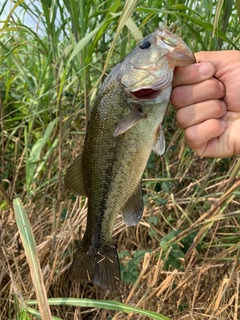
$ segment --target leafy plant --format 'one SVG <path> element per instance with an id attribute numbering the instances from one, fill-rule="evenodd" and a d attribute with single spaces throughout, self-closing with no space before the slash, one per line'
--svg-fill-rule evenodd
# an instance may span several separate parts
<path id="1" fill-rule="evenodd" d="M 174 269 L 183 269 L 183 265 L 181 261 L 182 260 L 184 260 L 185 256 L 186 253 L 192 244 L 197 233 L 196 231 L 193 232 L 186 235 L 181 241 L 177 242 L 174 242 L 175 237 L 180 234 L 182 230 L 171 230 L 169 233 L 162 237 L 161 242 L 160 240 L 160 245 L 163 250 L 163 254 L 162 258 L 164 259 L 164 267 L 167 271 L 168 270 L 170 266 Z M 200 244 L 199 242 L 196 248 L 198 249 L 196 250 L 200 250 Z"/>
<path id="2" fill-rule="evenodd" d="M 139 275 L 139 267 L 140 261 L 143 257 L 146 252 L 151 252 L 151 250 L 136 250 L 133 255 L 133 259 L 132 257 L 127 263 L 123 265 L 122 262 L 120 265 L 121 279 L 124 283 L 133 285 L 136 281 Z M 130 254 L 126 251 L 123 251 L 123 252 L 119 254 L 119 258 L 125 257 L 129 255 Z"/>

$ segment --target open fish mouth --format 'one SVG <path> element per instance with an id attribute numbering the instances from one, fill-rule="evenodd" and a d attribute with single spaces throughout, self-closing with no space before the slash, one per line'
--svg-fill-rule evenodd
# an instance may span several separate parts
<path id="1" fill-rule="evenodd" d="M 138 99 L 147 100 L 151 100 L 156 99 L 159 95 L 161 91 L 162 90 L 155 90 L 151 88 L 144 88 L 146 89 L 142 89 L 135 91 L 131 91 L 131 94 Z"/>
<path id="2" fill-rule="evenodd" d="M 158 97 L 161 93 L 163 89 L 167 88 L 171 84 L 173 77 L 173 72 L 170 70 L 164 73 L 163 71 L 161 74 L 161 67 L 157 67 L 159 68 L 154 68 L 150 69 L 151 76 L 155 76 L 154 81 L 150 82 L 152 83 L 144 84 L 140 85 L 135 88 L 131 88 L 130 92 L 135 98 L 143 100 L 153 100 L 158 98 Z"/>

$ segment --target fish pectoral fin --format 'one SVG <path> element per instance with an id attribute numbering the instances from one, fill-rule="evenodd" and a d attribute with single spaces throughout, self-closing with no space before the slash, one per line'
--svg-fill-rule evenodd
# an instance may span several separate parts
<path id="1" fill-rule="evenodd" d="M 141 182 L 139 182 L 139 183 L 132 194 L 121 209 L 121 213 L 124 223 L 128 226 L 136 225 L 141 219 L 143 213 L 144 207 L 142 195 L 142 189 Z"/>
<path id="2" fill-rule="evenodd" d="M 124 133 L 130 129 L 138 123 L 138 121 L 147 117 L 147 115 L 146 114 L 142 112 L 141 108 L 134 107 L 121 121 L 117 126 L 115 131 L 114 133 L 114 137 L 116 137 Z"/>
<path id="3" fill-rule="evenodd" d="M 70 269 L 69 276 L 71 281 L 83 283 L 92 283 L 96 284 L 104 290 L 106 291 L 109 290 L 114 291 L 117 287 L 120 281 L 120 273 L 118 257 L 117 252 L 115 247 L 109 244 L 103 246 L 96 252 L 92 252 L 85 250 L 86 246 L 81 244 L 77 251 L 75 255 L 73 263 Z"/>
<path id="4" fill-rule="evenodd" d="M 156 138 L 155 143 L 152 150 L 158 155 L 162 155 L 164 153 L 165 149 L 165 138 L 162 126 L 162 124 L 160 124 L 158 129 L 156 133 Z"/>
<path id="5" fill-rule="evenodd" d="M 87 196 L 84 187 L 82 168 L 82 156 L 79 156 L 79 157 L 75 159 L 73 163 L 67 168 L 66 173 L 64 179 L 64 184 L 68 190 L 69 189 L 72 192 L 77 195 L 83 195 Z"/>

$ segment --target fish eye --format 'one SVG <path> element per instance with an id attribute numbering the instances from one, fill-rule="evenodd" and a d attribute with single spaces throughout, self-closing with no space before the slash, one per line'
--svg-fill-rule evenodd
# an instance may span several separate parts
<path id="1" fill-rule="evenodd" d="M 151 47 L 151 42 L 147 40 L 143 40 L 140 44 L 139 47 L 141 49 L 147 49 Z"/>

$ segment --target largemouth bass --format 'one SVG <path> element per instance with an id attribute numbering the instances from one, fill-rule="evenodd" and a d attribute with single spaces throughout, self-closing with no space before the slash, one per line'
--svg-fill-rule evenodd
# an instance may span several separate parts
<path id="1" fill-rule="evenodd" d="M 143 206 L 141 184 L 141 179 L 152 149 L 160 155 L 164 152 L 165 142 L 161 124 L 167 107 L 169 103 L 172 86 L 173 73 L 175 66 L 183 66 L 196 62 L 191 51 L 181 38 L 162 28 L 158 28 L 155 32 L 144 38 L 126 58 L 114 68 L 105 80 L 96 99 L 87 128 L 84 146 L 81 156 L 68 168 L 65 177 L 65 186 L 75 194 L 88 196 L 88 210 L 86 231 L 75 256 L 70 272 L 70 280 L 83 283 L 90 282 L 95 283 L 105 290 L 114 290 L 120 281 L 119 263 L 116 249 L 112 243 L 112 233 L 116 217 L 121 212 L 125 225 L 134 225 L 138 223 L 143 213 Z"/>

